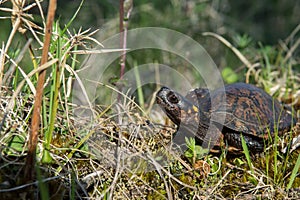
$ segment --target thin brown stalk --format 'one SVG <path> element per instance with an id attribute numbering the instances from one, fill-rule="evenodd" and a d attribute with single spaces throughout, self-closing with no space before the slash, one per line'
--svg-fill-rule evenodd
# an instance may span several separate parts
<path id="1" fill-rule="evenodd" d="M 120 39 L 120 44 L 121 48 L 125 49 L 124 46 L 125 42 L 124 41 L 124 22 L 123 24 L 124 18 L 124 0 L 119 0 L 119 23 Z M 120 78 L 121 80 L 124 74 L 125 66 L 126 52 L 123 51 L 120 61 L 120 68 L 121 66 L 120 74 Z"/>
<path id="2" fill-rule="evenodd" d="M 121 70 L 120 73 L 120 78 L 121 80 L 124 74 L 126 58 L 127 36 L 128 24 L 128 20 L 130 16 L 132 10 L 133 4 L 133 0 L 121 0 L 119 1 L 120 5 L 119 10 L 120 16 L 119 20 L 120 26 L 120 45 L 123 50 L 122 55 L 120 61 Z"/>
<path id="3" fill-rule="evenodd" d="M 37 83 L 36 89 L 36 93 L 32 118 L 31 125 L 31 129 L 28 142 L 28 152 L 26 161 L 25 166 L 24 176 L 26 182 L 33 180 L 35 170 L 35 159 L 37 142 L 38 136 L 38 132 L 40 124 L 41 102 L 42 104 L 43 89 L 44 81 L 45 83 L 46 70 L 44 70 L 39 73 L 39 77 Z M 41 65 L 42 65 L 47 62 L 52 30 L 52 25 L 54 20 L 56 8 L 56 4 L 57 4 L 56 0 L 50 0 L 46 25 L 44 44 L 42 52 Z"/>
<path id="4" fill-rule="evenodd" d="M 4 74 L 4 69 L 5 57 L 4 48 L 5 50 L 5 45 L 3 42 L 2 44 L 0 56 L 0 92 L 1 90 L 2 82 L 2 78 Z"/>

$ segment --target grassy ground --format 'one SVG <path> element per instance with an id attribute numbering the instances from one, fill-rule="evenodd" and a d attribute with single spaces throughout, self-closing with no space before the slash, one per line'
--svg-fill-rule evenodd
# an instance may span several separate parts
<path id="1" fill-rule="evenodd" d="M 289 154 L 280 153 L 281 142 L 260 154 L 251 156 L 250 164 L 244 155 L 235 157 L 222 155 L 208 155 L 199 159 L 182 154 L 175 148 L 169 146 L 172 135 L 176 130 L 173 126 L 160 125 L 149 122 L 149 118 L 140 116 L 138 109 L 131 103 L 122 119 L 128 118 L 128 125 L 118 125 L 116 118 L 112 118 L 112 114 L 107 113 L 98 118 L 98 126 L 89 132 L 87 141 L 80 146 L 78 145 L 86 138 L 80 138 L 76 133 L 83 131 L 78 127 L 67 127 L 66 119 L 62 113 L 58 113 L 58 118 L 50 152 L 54 161 L 50 164 L 41 164 L 41 155 L 43 139 L 39 141 L 38 159 L 36 172 L 37 176 L 36 182 L 26 184 L 22 183 L 22 170 L 24 166 L 26 154 L 27 126 L 24 119 L 27 114 L 25 109 L 20 109 L 18 114 L 13 112 L 6 118 L 2 131 L 1 178 L 1 196 L 5 199 L 18 199 L 36 192 L 43 193 L 46 199 L 78 199 L 86 197 L 101 199 L 201 199 L 211 198 L 218 199 L 228 198 L 243 199 L 247 198 L 258 199 L 298 199 L 300 195 L 298 188 L 300 184 L 296 163 L 300 150 L 296 150 Z M 293 130 L 293 135 L 299 135 L 299 124 Z M 290 185 L 292 173 L 296 168 L 296 176 Z M 11 95 L 6 94 L 5 98 L 9 99 Z M 28 103 L 28 110 L 32 105 Z M 77 123 L 71 120 L 70 124 Z M 16 102 L 22 102 L 22 98 Z"/>
<path id="2" fill-rule="evenodd" d="M 267 147 L 263 153 L 255 155 L 228 156 L 225 151 L 219 155 L 211 155 L 199 156 L 202 150 L 197 147 L 190 141 L 186 153 L 171 143 L 176 128 L 162 112 L 150 117 L 148 112 L 154 105 L 150 103 L 142 108 L 132 99 L 124 98 L 120 104 L 108 105 L 97 105 L 94 109 L 95 120 L 92 126 L 85 130 L 85 124 L 70 112 L 78 105 L 73 105 L 70 93 L 72 86 L 69 82 L 75 79 L 79 64 L 78 54 L 98 43 L 93 38 L 93 32 L 79 30 L 71 33 L 67 28 L 61 29 L 58 21 L 54 25 L 52 39 L 49 52 L 49 63 L 43 66 L 48 69 L 44 92 L 41 116 L 41 126 L 36 154 L 36 166 L 32 169 L 35 175 L 33 180 L 25 180 L 24 170 L 27 153 L 31 119 L 38 71 L 43 43 L 39 34 L 43 29 L 29 23 L 30 16 L 17 14 L 16 19 L 22 19 L 22 23 L 14 22 L 10 37 L 1 49 L 0 75 L 1 80 L 0 107 L 0 143 L 0 199 L 83 199 L 254 199 L 300 199 L 300 186 L 299 167 L 300 163 L 299 150 L 294 150 L 290 153 L 282 153 L 281 149 L 288 146 L 289 142 L 300 133 L 300 121 L 295 125 L 292 130 L 275 139 L 272 145 Z M 224 38 L 214 34 L 206 34 L 220 41 L 242 61 L 246 82 L 254 83 L 282 102 L 294 108 L 299 118 L 300 105 L 299 57 L 296 52 L 299 47 L 299 25 L 287 39 L 276 46 L 247 47 L 243 51 L 231 46 Z M 33 40 L 26 40 L 25 45 L 13 50 L 12 45 L 18 38 L 16 30 L 22 30 L 24 22 Z M 234 74 L 240 76 L 237 71 L 232 70 L 229 75 L 224 72 L 224 79 L 228 82 L 234 82 Z M 119 86 L 104 86 L 111 90 L 117 90 Z M 241 43 L 248 38 L 239 38 Z"/>

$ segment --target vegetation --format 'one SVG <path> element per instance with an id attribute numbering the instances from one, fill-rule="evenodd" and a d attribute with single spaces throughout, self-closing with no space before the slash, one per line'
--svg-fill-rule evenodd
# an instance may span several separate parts
<path id="1" fill-rule="evenodd" d="M 97 82 L 97 91 L 104 92 L 94 99 L 93 106 L 90 111 L 94 121 L 81 118 L 87 115 L 76 116 L 75 110 L 86 111 L 74 103 L 74 82 L 82 84 L 79 76 L 84 57 L 96 54 L 100 57 L 106 54 L 123 53 L 126 48 L 126 43 L 119 49 L 109 46 L 101 47 L 96 30 L 87 23 L 80 29 L 76 23 L 80 18 L 84 24 L 83 12 L 89 2 L 83 2 L 67 14 L 71 16 L 64 17 L 59 6 L 57 12 L 62 15 L 53 22 L 49 50 L 42 55 L 42 50 L 46 45 L 45 38 L 48 32 L 46 28 L 47 21 L 44 9 L 47 2 L 0 1 L 1 20 L 6 27 L 1 35 L 0 64 L 0 191 L 0 199 L 53 199 L 220 199 L 228 198 L 243 199 L 300 199 L 300 179 L 299 175 L 300 163 L 299 149 L 294 149 L 293 139 L 300 134 L 300 121 L 282 136 L 276 135 L 263 153 L 253 156 L 243 142 L 244 155 L 236 156 L 228 156 L 225 148 L 220 155 L 207 154 L 207 150 L 197 146 L 193 138 L 185 138 L 187 150 L 183 150 L 171 142 L 176 130 L 164 114 L 155 111 L 154 99 L 157 86 L 152 84 L 137 89 L 136 99 L 128 95 L 129 91 L 122 92 L 121 88 L 129 84 L 127 79 L 120 81 L 120 63 L 127 72 L 134 66 L 149 62 L 168 64 L 186 76 L 195 88 L 202 80 L 189 69 L 187 63 L 171 53 L 148 49 L 129 53 L 121 60 L 115 60 L 105 72 L 105 77 Z M 124 17 L 119 20 L 124 25 L 121 30 L 126 30 L 135 27 L 155 25 L 175 29 L 191 36 L 205 46 L 216 62 L 226 83 L 241 81 L 258 85 L 279 100 L 293 109 L 295 114 L 300 118 L 300 91 L 299 44 L 300 24 L 293 29 L 285 32 L 289 37 L 269 45 L 260 42 L 263 34 L 257 39 L 245 34 L 240 34 L 221 19 L 226 9 L 216 9 L 216 5 L 210 2 L 188 1 L 184 4 L 177 0 L 159 7 L 161 1 L 145 2 L 141 0 L 134 3 L 132 11 L 126 4 L 123 9 Z M 34 150 L 35 161 L 32 167 L 28 161 L 31 127 L 34 104 L 38 88 L 37 83 L 43 70 L 46 74 L 43 90 L 37 146 Z M 105 10 L 101 14 L 106 21 L 107 34 L 117 33 L 119 29 L 115 14 L 119 11 L 107 1 L 102 1 L 98 9 Z M 141 82 L 141 70 L 135 67 L 133 75 L 137 82 Z M 212 13 L 219 21 L 218 29 L 214 29 Z M 154 16 L 160 24 L 146 23 Z M 116 94 L 114 101 L 108 101 L 106 97 Z M 43 55 L 48 55 L 46 60 L 42 61 Z M 102 51 L 95 50 L 94 47 L 100 47 Z M 220 30 L 225 30 L 226 34 L 221 34 Z M 274 3 L 274 8 L 278 9 L 278 5 Z M 28 178 L 28 172 L 34 176 Z M 156 80 L 163 78 L 156 75 Z M 234 18 L 233 24 L 239 20 Z M 281 151 L 286 147 L 286 152 Z"/>

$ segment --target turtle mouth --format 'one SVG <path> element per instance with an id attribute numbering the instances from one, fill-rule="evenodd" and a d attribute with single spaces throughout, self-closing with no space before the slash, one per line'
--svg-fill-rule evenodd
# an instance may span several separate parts
<path id="1" fill-rule="evenodd" d="M 163 104 L 165 104 L 162 98 L 158 96 L 156 96 L 156 103 L 160 105 Z"/>

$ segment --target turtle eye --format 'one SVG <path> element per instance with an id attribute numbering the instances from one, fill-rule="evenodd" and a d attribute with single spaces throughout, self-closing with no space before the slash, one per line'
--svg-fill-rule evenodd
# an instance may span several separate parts
<path id="1" fill-rule="evenodd" d="M 179 100 L 176 94 L 172 92 L 169 92 L 167 95 L 167 97 L 168 101 L 174 104 L 176 104 L 180 101 Z"/>

